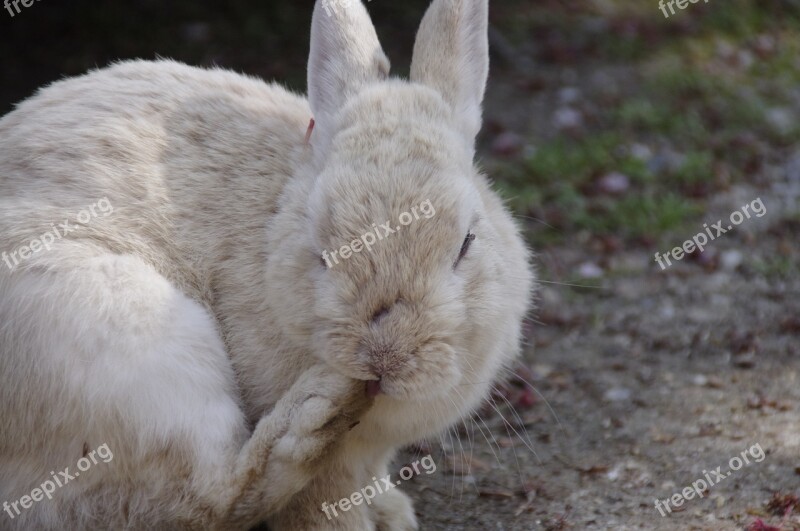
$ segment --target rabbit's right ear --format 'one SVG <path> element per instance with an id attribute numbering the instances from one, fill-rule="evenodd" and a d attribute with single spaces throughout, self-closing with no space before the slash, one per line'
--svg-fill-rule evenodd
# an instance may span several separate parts
<path id="1" fill-rule="evenodd" d="M 387 78 L 391 64 L 382 49 L 370 17 L 361 0 L 317 0 L 312 20 L 310 53 L 308 67 L 308 95 L 317 128 L 314 138 L 322 137 L 323 143 L 330 138 L 330 117 L 366 85 Z"/>
<path id="2" fill-rule="evenodd" d="M 482 120 L 482 105 L 489 69 L 488 20 L 489 0 L 434 0 L 423 18 L 415 43 L 411 68 L 411 80 L 436 89 L 452 107 L 459 127 L 468 142 L 472 144 L 480 129 Z"/>

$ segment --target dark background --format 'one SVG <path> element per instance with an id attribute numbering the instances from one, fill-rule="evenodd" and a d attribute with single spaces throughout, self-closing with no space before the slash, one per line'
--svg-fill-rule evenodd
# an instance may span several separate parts
<path id="1" fill-rule="evenodd" d="M 235 0 L 214 2 L 139 0 L 120 2 L 79 0 L 68 3 L 56 0 L 38 0 L 29 8 L 20 7 L 21 11 L 12 18 L 4 8 L 0 13 L 0 34 L 3 38 L 0 53 L 0 112 L 7 113 L 13 103 L 30 95 L 39 86 L 65 76 L 77 75 L 120 59 L 166 57 L 201 66 L 217 65 L 269 79 L 276 79 L 299 91 L 305 91 L 304 66 L 308 51 L 308 35 L 313 2 L 288 2 Z M 401 59 L 410 53 L 416 26 L 427 5 L 425 1 L 396 2 L 375 0 L 369 6 L 388 53 Z"/>

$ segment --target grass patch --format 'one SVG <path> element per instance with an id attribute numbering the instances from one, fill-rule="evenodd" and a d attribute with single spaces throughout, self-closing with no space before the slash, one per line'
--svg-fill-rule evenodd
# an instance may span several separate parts
<path id="1" fill-rule="evenodd" d="M 557 242 L 559 235 L 576 230 L 585 230 L 595 234 L 613 234 L 630 240 L 656 237 L 666 231 L 673 230 L 698 214 L 700 210 L 694 201 L 669 192 L 669 182 L 659 182 L 643 161 L 630 155 L 615 134 L 601 134 L 578 140 L 557 139 L 540 147 L 535 153 L 521 164 L 505 166 L 494 172 L 500 176 L 497 187 L 513 209 L 523 215 L 541 220 L 557 229 L 543 236 L 539 244 Z M 595 193 L 594 189 L 597 179 L 611 171 L 623 173 L 631 179 L 630 191 L 620 198 Z M 690 159 L 680 178 L 697 179 L 703 178 L 704 165 L 709 159 L 699 157 Z"/>
<path id="2" fill-rule="evenodd" d="M 590 127 L 577 138 L 564 136 L 541 143 L 535 153 L 514 164 L 504 163 L 494 174 L 499 178 L 498 187 L 517 212 L 555 226 L 557 231 L 537 230 L 537 237 L 551 242 L 574 230 L 618 236 L 634 244 L 638 239 L 657 240 L 697 222 L 705 198 L 733 183 L 751 180 L 762 172 L 766 146 L 790 148 L 800 141 L 800 119 L 792 121 L 792 112 L 799 112 L 793 92 L 800 78 L 800 0 L 732 0 L 723 4 L 695 5 L 670 20 L 658 20 L 657 6 L 647 9 L 639 3 L 613 0 L 598 14 L 585 6 L 575 14 L 562 6 L 555 8 L 527 8 L 513 21 L 515 37 L 544 34 L 545 49 L 554 42 L 565 48 L 563 63 L 575 62 L 575 50 L 583 50 L 582 61 L 637 60 L 639 77 L 630 81 L 616 105 L 594 106 Z M 611 172 L 619 172 L 630 178 L 630 188 L 620 196 L 610 196 L 597 189 L 600 178 Z M 646 145 L 653 157 L 630 155 L 633 144 Z M 549 12 L 548 19 L 532 17 L 541 10 Z M 574 37 L 567 47 L 561 39 L 568 33 Z M 606 32 L 597 30 L 599 18 L 606 26 Z M 575 18 L 585 21 L 576 30 Z"/>
<path id="3" fill-rule="evenodd" d="M 787 256 L 779 256 L 771 258 L 755 259 L 752 264 L 753 269 L 756 273 L 765 277 L 770 280 L 795 278 L 800 273 L 800 269 L 795 261 Z"/>
<path id="4" fill-rule="evenodd" d="M 578 227 L 599 234 L 613 234 L 631 239 L 648 238 L 675 230 L 699 214 L 701 210 L 692 201 L 674 194 L 655 196 L 635 194 L 620 199 L 598 202 L 590 208 L 575 213 L 574 219 Z"/>

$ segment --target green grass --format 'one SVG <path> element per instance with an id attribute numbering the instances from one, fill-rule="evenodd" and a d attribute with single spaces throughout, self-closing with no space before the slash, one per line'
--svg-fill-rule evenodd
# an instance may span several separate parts
<path id="1" fill-rule="evenodd" d="M 605 18 L 611 25 L 628 19 L 651 33 L 609 31 L 600 36 L 587 30 L 575 42 L 594 48 L 585 62 L 635 60 L 637 75 L 627 83 L 618 105 L 597 106 L 589 128 L 578 138 L 562 136 L 538 142 L 535 153 L 515 163 L 502 163 L 495 172 L 499 189 L 518 213 L 544 221 L 559 230 L 536 229 L 536 243 L 556 243 L 575 230 L 621 237 L 630 244 L 640 240 L 660 240 L 697 222 L 704 206 L 704 198 L 733 183 L 751 180 L 764 160 L 764 146 L 790 149 L 800 141 L 800 124 L 782 131 L 768 120 L 770 109 L 797 106 L 792 94 L 800 80 L 800 2 L 793 0 L 733 0 L 698 6 L 676 15 L 692 19 L 653 22 L 657 8 L 651 13 L 638 4 L 617 0 Z M 587 6 L 570 15 L 562 5 L 544 18 L 531 20 L 534 14 L 548 7 L 529 8 L 513 21 L 514 35 L 521 39 L 527 29 L 577 32 L 574 19 L 593 14 Z M 597 193 L 596 180 L 614 170 L 630 177 L 630 189 L 620 198 Z M 659 155 L 658 163 L 648 163 L 629 154 L 629 146 L 643 144 Z M 764 53 L 754 45 L 758 38 L 775 38 L 776 49 Z M 721 52 L 724 48 L 753 59 L 751 64 L 737 62 Z M 642 50 L 625 51 L 629 44 Z M 664 151 L 674 154 L 664 159 Z"/>
<path id="2" fill-rule="evenodd" d="M 514 209 L 522 214 L 540 219 L 566 232 L 547 233 L 538 243 L 549 243 L 560 234 L 578 230 L 586 230 L 596 234 L 612 234 L 631 239 L 645 238 L 676 229 L 699 212 L 699 207 L 693 201 L 669 192 L 668 187 L 659 184 L 643 162 L 626 153 L 619 138 L 612 134 L 600 134 L 576 141 L 559 139 L 541 146 L 535 154 L 519 165 L 507 166 L 498 173 L 503 177 L 497 186 Z M 597 178 L 611 171 L 621 172 L 631 178 L 631 190 L 622 197 L 601 196 L 587 193 Z M 690 159 L 683 177 L 701 178 L 700 160 Z M 547 213 L 554 209 L 563 214 L 561 219 L 548 219 Z"/>
<path id="3" fill-rule="evenodd" d="M 713 158 L 710 152 L 692 152 L 687 154 L 685 160 L 681 166 L 669 176 L 669 182 L 673 182 L 679 186 L 692 186 L 709 180 L 713 173 Z"/>
<path id="4" fill-rule="evenodd" d="M 683 226 L 687 221 L 693 219 L 701 210 L 691 200 L 672 194 L 653 196 L 636 194 L 617 199 L 597 202 L 590 208 L 575 213 L 574 219 L 578 227 L 600 234 L 614 234 L 633 239 L 649 237 L 671 231 Z"/>
<path id="5" fill-rule="evenodd" d="M 782 256 L 768 258 L 756 259 L 752 262 L 752 266 L 755 272 L 771 280 L 778 279 L 785 279 L 797 277 L 800 272 L 800 268 L 792 257 Z"/>

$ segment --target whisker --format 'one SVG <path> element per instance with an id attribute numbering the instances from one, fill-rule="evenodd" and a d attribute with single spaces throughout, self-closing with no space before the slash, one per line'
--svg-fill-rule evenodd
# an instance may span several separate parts
<path id="1" fill-rule="evenodd" d="M 514 378 L 518 379 L 530 387 L 543 401 L 556 421 L 559 427 L 566 436 L 566 431 L 563 426 L 558 416 L 552 407 L 549 402 L 539 390 L 523 377 L 506 367 L 501 369 L 511 374 Z"/>
<path id="2" fill-rule="evenodd" d="M 531 220 L 541 224 L 549 228 L 559 232 L 563 232 L 563 230 L 557 228 L 547 223 L 543 220 L 538 218 L 533 217 L 519 214 L 512 214 L 515 218 Z"/>
<path id="3" fill-rule="evenodd" d="M 482 428 L 475 422 L 474 417 L 471 417 L 472 422 L 476 425 L 489 446 L 490 450 L 495 458 L 498 464 L 502 466 L 502 464 L 497 454 L 494 450 L 494 448 L 484 433 Z M 496 440 L 483 419 L 477 411 L 475 414 L 487 430 L 496 444 Z M 498 452 L 500 449 L 499 444 L 498 446 Z"/>
<path id="4" fill-rule="evenodd" d="M 513 438 L 510 433 L 508 429 L 509 426 L 503 417 L 504 426 L 509 439 L 511 441 L 512 449 L 517 467 L 520 479 L 520 483 L 523 484 L 525 483 L 522 473 L 521 467 L 519 461 L 515 443 Z M 496 406 L 494 411 L 497 411 L 502 417 L 504 416 L 498 411 L 500 410 Z"/>
<path id="5" fill-rule="evenodd" d="M 528 441 L 531 445 L 534 445 L 532 441 L 525 425 L 521 417 L 516 410 L 512 404 L 501 392 L 496 393 L 504 400 L 510 409 L 516 420 L 521 428 L 525 433 Z"/>
<path id="6" fill-rule="evenodd" d="M 590 289 L 597 289 L 602 290 L 611 291 L 610 288 L 605 287 L 601 286 L 593 286 L 562 282 L 550 281 L 539 279 L 537 279 L 537 282 L 556 285 L 561 285 L 570 287 L 574 287 Z"/>
<path id="7" fill-rule="evenodd" d="M 494 408 L 494 410 L 498 413 L 502 419 L 514 432 L 523 442 L 533 454 L 539 462 L 542 465 L 542 461 L 532 446 L 528 445 L 519 433 L 510 422 L 509 422 L 498 408 L 491 398 L 489 404 Z"/>

